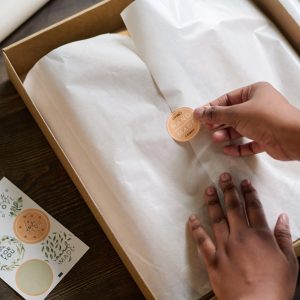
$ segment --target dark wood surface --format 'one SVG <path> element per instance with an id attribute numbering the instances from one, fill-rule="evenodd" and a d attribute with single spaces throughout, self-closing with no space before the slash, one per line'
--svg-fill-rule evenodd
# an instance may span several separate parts
<path id="1" fill-rule="evenodd" d="M 90 250 L 84 256 L 49 295 L 47 299 L 144 299 L 138 288 L 106 237 L 50 147 L 11 83 L 9 81 L 3 63 L 2 53 L 0 63 L 0 178 L 5 176 L 15 184 L 42 207 L 89 246 Z M 75 13 L 87 7 L 101 1 L 93 0 L 52 0 L 8 38 L 0 44 L 1 49 L 9 44 Z M 0 279 L 0 300 L 23 299 Z"/>
<path id="2" fill-rule="evenodd" d="M 0 54 L 0 178 L 5 176 L 15 184 L 55 218 L 79 237 L 83 241 L 90 246 L 90 250 L 84 256 L 49 295 L 47 299 L 91 299 L 145 299 L 141 293 L 81 197 L 77 190 L 53 152 L 16 91 L 8 79 L 3 62 L 2 54 Z M 0 45 L 0 49 L 14 42 L 96 3 L 101 2 L 100 0 L 52 0 L 4 41 Z M 22 298 L 3 282 L 0 279 L 0 300 L 13 300 Z M 300 291 L 294 298 L 300 300 Z"/>

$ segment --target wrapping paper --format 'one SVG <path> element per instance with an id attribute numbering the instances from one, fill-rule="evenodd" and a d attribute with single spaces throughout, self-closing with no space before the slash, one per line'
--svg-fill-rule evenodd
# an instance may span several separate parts
<path id="1" fill-rule="evenodd" d="M 145 65 L 133 51 L 133 45 L 128 37 L 112 35 L 104 35 L 93 39 L 67 45 L 52 52 L 38 63 L 26 78 L 25 87 L 81 178 L 103 217 L 135 266 L 158 299 L 180 298 L 195 299 L 209 290 L 206 274 L 203 270 L 202 262 L 198 263 L 197 254 L 186 231 L 186 221 L 190 213 L 200 207 L 199 182 L 208 183 L 207 178 L 194 164 L 194 156 L 189 144 L 181 145 L 174 143 L 166 131 L 165 120 L 171 111 L 157 89 Z M 191 175 L 198 177 L 197 186 L 191 188 L 189 179 Z"/>
<path id="2" fill-rule="evenodd" d="M 1 1 L 0 4 L 0 42 L 3 40 L 16 29 L 25 21 L 31 16 L 46 3 L 50 0 L 11 0 L 9 1 Z"/>
<path id="3" fill-rule="evenodd" d="M 223 1 L 184 1 L 154 1 L 138 0 L 127 8 L 123 16 L 133 40 L 127 37 L 115 35 L 105 35 L 69 44 L 54 50 L 38 62 L 29 73 L 24 83 L 28 93 L 64 151 L 108 225 L 156 299 L 196 299 L 206 294 L 210 289 L 202 259 L 197 257 L 196 249 L 186 228 L 186 220 L 191 213 L 197 213 L 207 223 L 202 196 L 204 187 L 216 181 L 220 171 L 230 171 L 241 178 L 250 177 L 258 189 L 272 227 L 278 214 L 284 211 L 290 214 L 293 238 L 298 238 L 300 234 L 300 224 L 296 221 L 300 211 L 300 189 L 297 185 L 299 162 L 283 163 L 274 161 L 263 154 L 248 159 L 231 159 L 224 156 L 221 147 L 211 145 L 208 131 L 204 130 L 190 143 L 181 144 L 173 141 L 167 134 L 166 121 L 170 111 L 180 106 L 196 107 L 233 88 L 259 80 L 270 81 L 293 101 L 300 99 L 298 90 L 300 74 L 299 59 L 284 39 L 267 19 L 246 1 L 233 1 L 224 6 Z"/>
<path id="4" fill-rule="evenodd" d="M 249 1 L 243 1 L 235 0 L 228 2 L 217 0 L 204 1 L 189 0 L 185 1 L 163 0 L 157 1 L 144 0 L 136 1 L 127 7 L 122 14 L 123 19 L 130 34 L 140 57 L 146 64 L 171 110 L 184 106 L 196 108 L 231 90 L 259 81 L 267 81 L 271 83 L 287 97 L 293 105 L 300 106 L 300 64 L 298 56 L 274 25 Z M 197 139 L 191 140 L 191 146 L 195 154 L 199 168 L 203 169 L 213 182 L 217 184 L 219 174 L 225 170 L 229 170 L 238 178 L 251 178 L 261 195 L 268 212 L 269 222 L 273 226 L 280 211 L 284 210 L 296 212 L 300 206 L 297 202 L 300 192 L 297 183 L 299 168 L 299 162 L 279 162 L 264 154 L 249 158 L 232 158 L 225 156 L 222 152 L 222 146 L 212 144 L 210 137 L 203 129 Z M 299 223 L 295 225 L 297 212 L 292 219 L 295 239 L 299 237 Z M 283 204 L 274 207 L 274 195 L 276 195 L 276 201 Z M 284 201 L 288 195 L 292 196 L 293 201 Z"/>

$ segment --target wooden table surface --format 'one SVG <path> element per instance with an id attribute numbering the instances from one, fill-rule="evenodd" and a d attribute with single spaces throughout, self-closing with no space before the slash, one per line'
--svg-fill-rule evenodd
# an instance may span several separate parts
<path id="1" fill-rule="evenodd" d="M 88 245 L 91 248 L 50 294 L 47 299 L 83 299 L 145 299 L 86 205 L 76 188 L 70 179 L 26 108 L 22 100 L 9 80 L 4 66 L 2 54 L 0 54 L 0 180 L 4 175 L 15 184 L 49 213 Z M 0 45 L 0 49 L 14 42 L 96 3 L 102 0 L 51 0 L 39 11 L 4 41 Z M 0 279 L 0 300 L 23 299 Z M 300 290 L 294 298 L 300 300 Z"/>
<path id="2" fill-rule="evenodd" d="M 111 245 L 52 150 L 13 86 L 8 80 L 1 53 L 0 62 L 0 180 L 4 175 L 15 184 L 49 213 L 88 245 L 90 249 L 49 295 L 47 299 L 91 299 L 145 299 Z M 52 0 L 17 30 L 8 38 L 0 44 L 1 48 L 71 15 L 83 9 L 101 1 L 93 0 Z M 0 300 L 23 299 L 0 279 Z"/>

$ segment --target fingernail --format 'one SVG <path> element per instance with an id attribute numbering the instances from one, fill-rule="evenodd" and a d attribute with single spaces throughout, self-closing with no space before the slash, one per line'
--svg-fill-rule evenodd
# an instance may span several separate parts
<path id="1" fill-rule="evenodd" d="M 192 222 L 196 220 L 198 218 L 194 215 L 192 215 L 189 217 L 189 221 Z"/>
<path id="2" fill-rule="evenodd" d="M 216 192 L 214 187 L 210 186 L 206 189 L 206 193 L 208 196 L 212 196 L 215 195 L 215 191 Z"/>
<path id="3" fill-rule="evenodd" d="M 201 108 L 198 108 L 194 110 L 194 116 L 196 119 L 201 120 L 203 113 L 205 109 L 204 107 L 199 107 Z"/>
<path id="4" fill-rule="evenodd" d="M 221 181 L 226 182 L 230 180 L 231 179 L 231 175 L 228 173 L 223 173 L 221 176 Z"/>
<path id="5" fill-rule="evenodd" d="M 247 187 L 250 186 L 251 183 L 250 180 L 246 179 L 244 180 L 243 180 L 241 184 L 242 184 L 243 187 Z"/>
<path id="6" fill-rule="evenodd" d="M 280 222 L 286 225 L 289 225 L 289 219 L 287 214 L 285 213 L 283 213 L 280 217 Z"/>

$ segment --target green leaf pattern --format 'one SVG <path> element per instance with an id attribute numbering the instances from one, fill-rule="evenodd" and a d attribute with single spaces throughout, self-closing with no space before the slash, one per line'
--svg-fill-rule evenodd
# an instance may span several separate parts
<path id="1" fill-rule="evenodd" d="M 13 201 L 13 202 L 10 208 L 10 213 L 9 213 L 11 217 L 17 216 L 18 213 L 22 210 L 23 206 L 23 201 L 22 197 L 19 197 L 17 200 Z"/>
<path id="2" fill-rule="evenodd" d="M 16 249 L 17 256 L 15 259 L 11 260 L 9 264 L 1 263 L 1 260 L 0 263 L 0 271 L 11 271 L 16 267 L 17 267 L 19 262 L 23 259 L 25 251 L 24 245 L 19 241 L 16 238 L 5 235 L 0 238 L 0 252 L 8 247 L 10 247 Z"/>
<path id="3" fill-rule="evenodd" d="M 56 262 L 59 264 L 61 264 L 66 261 L 71 261 L 72 259 L 72 253 L 75 249 L 75 247 L 70 243 L 72 238 L 72 235 L 68 233 L 60 231 L 56 232 L 54 232 L 50 235 L 48 237 L 42 244 L 42 246 L 41 250 L 44 254 L 46 258 Z"/>

